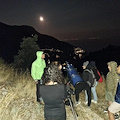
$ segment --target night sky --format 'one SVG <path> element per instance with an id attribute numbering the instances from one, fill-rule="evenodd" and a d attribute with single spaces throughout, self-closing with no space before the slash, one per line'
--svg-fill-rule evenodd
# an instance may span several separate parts
<path id="1" fill-rule="evenodd" d="M 69 40 L 74 40 L 75 42 L 72 41 L 73 44 L 77 44 L 79 47 L 80 45 L 83 47 L 88 47 L 88 43 L 86 46 L 86 42 L 90 43 L 94 43 L 90 45 L 93 47 L 93 44 L 97 48 L 96 44 L 100 44 L 99 47 L 104 47 L 105 45 L 117 43 L 115 44 L 120 45 L 120 40 L 118 44 L 118 40 L 115 42 L 111 41 L 103 41 L 104 45 L 102 45 L 101 38 L 111 38 L 116 37 L 117 39 L 120 38 L 120 0 L 0 0 L 0 22 L 2 22 L 9 25 L 28 25 L 34 27 L 36 31 L 40 33 L 49 35 L 54 37 L 60 40 L 69 42 Z M 41 15 L 44 19 L 44 21 L 40 21 L 39 18 Z"/>

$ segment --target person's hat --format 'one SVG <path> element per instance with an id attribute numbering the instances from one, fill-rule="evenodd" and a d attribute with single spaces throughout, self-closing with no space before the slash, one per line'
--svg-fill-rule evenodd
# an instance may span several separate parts
<path id="1" fill-rule="evenodd" d="M 89 63 L 89 61 L 87 61 L 83 63 L 84 64 L 82 65 L 86 67 Z"/>
<path id="2" fill-rule="evenodd" d="M 90 61 L 90 65 L 93 67 L 96 67 L 96 65 L 95 61 Z"/>

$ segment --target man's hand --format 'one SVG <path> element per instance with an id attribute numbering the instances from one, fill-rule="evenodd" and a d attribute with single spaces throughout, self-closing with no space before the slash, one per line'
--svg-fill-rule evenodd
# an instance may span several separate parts
<path id="1" fill-rule="evenodd" d="M 38 84 L 38 80 L 35 80 L 35 83 Z"/>

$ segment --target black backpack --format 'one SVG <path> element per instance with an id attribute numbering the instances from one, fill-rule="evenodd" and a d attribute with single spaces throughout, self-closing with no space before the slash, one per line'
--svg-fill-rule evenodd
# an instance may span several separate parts
<path id="1" fill-rule="evenodd" d="M 100 75 L 98 74 L 98 70 L 95 68 L 92 69 L 92 70 L 95 76 L 97 82 L 100 78 Z"/>
<path id="2" fill-rule="evenodd" d="M 93 71 L 88 69 L 85 69 L 85 71 L 89 72 L 89 78 L 87 82 L 87 83 L 90 87 L 94 87 L 96 83 L 96 80 L 95 75 Z"/>

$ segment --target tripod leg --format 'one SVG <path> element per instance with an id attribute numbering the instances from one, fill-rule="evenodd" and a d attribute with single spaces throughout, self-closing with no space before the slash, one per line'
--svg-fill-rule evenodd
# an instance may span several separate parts
<path id="1" fill-rule="evenodd" d="M 74 104 L 75 102 L 75 97 L 76 96 L 72 95 L 72 100 Z M 75 112 L 77 116 L 78 118 L 78 116 L 77 112 L 76 107 L 73 107 Z"/>
<path id="2" fill-rule="evenodd" d="M 73 108 L 72 103 L 70 98 L 67 99 L 69 100 L 72 111 L 74 119 L 75 120 L 77 120 L 75 113 Z"/>

